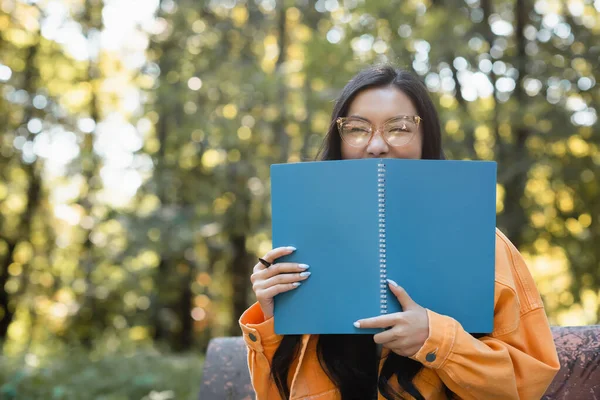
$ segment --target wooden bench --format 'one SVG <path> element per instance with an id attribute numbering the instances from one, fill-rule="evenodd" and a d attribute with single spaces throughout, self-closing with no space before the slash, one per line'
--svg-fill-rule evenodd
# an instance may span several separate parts
<path id="1" fill-rule="evenodd" d="M 557 347 L 561 368 L 543 398 L 544 400 L 555 399 L 571 399 L 575 400 L 600 399 L 600 324 L 590 326 L 564 327 L 552 327 L 553 336 Z M 247 364 L 247 352 L 246 347 L 241 336 L 230 338 L 216 338 L 211 340 L 208 348 L 200 391 L 200 400 L 249 400 L 255 398 L 250 382 Z"/>

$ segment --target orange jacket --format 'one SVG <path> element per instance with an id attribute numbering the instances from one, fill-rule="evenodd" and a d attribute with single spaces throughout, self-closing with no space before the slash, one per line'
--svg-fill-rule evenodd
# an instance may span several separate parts
<path id="1" fill-rule="evenodd" d="M 429 336 L 422 347 L 413 357 L 425 366 L 412 381 L 426 399 L 446 399 L 443 385 L 447 386 L 462 399 L 486 400 L 491 399 L 540 399 L 560 367 L 555 346 L 541 298 L 524 260 L 516 248 L 498 229 L 496 236 L 496 253 L 494 330 L 490 335 L 477 339 L 466 332 L 457 321 L 450 317 L 427 310 L 429 319 Z M 259 400 L 275 400 L 280 398 L 276 385 L 270 377 L 270 363 L 283 336 L 275 334 L 273 318 L 266 320 L 259 305 L 255 302 L 241 317 L 239 321 L 248 350 L 248 361 L 252 384 Z M 339 400 L 340 394 L 320 366 L 316 352 L 317 335 L 303 335 L 299 356 L 293 363 L 288 380 L 291 391 L 291 399 Z M 426 360 L 426 354 L 433 352 L 437 355 L 431 363 Z M 381 366 L 389 351 L 383 348 Z M 408 399 L 414 399 L 404 391 L 403 396 Z"/>

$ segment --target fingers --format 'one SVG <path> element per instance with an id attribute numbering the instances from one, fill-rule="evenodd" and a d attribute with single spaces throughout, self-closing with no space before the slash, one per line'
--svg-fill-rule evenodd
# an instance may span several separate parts
<path id="1" fill-rule="evenodd" d="M 259 289 L 264 289 L 280 284 L 284 284 L 298 282 L 302 281 L 308 278 L 311 273 L 307 271 L 301 271 L 303 272 L 289 273 L 284 273 L 278 274 L 267 279 L 262 280 L 258 280 L 254 283 L 253 288 L 255 291 Z M 294 267 L 294 271 L 298 271 L 298 267 Z"/>
<path id="2" fill-rule="evenodd" d="M 268 301 L 278 294 L 292 290 L 301 285 L 301 281 L 307 280 L 311 272 L 305 271 L 298 273 L 283 273 L 264 280 L 257 280 L 253 285 L 253 289 L 256 295 L 258 301 Z"/>
<path id="3" fill-rule="evenodd" d="M 266 253 L 262 258 L 267 261 L 271 263 L 274 263 L 276 259 L 292 253 L 296 250 L 296 248 L 292 246 L 284 246 L 286 247 L 281 247 L 275 248 Z"/>
<path id="4" fill-rule="evenodd" d="M 304 271 L 310 267 L 306 264 L 292 263 L 277 263 L 266 269 L 259 271 L 255 273 L 251 276 L 251 281 L 254 283 L 259 280 L 265 280 L 279 275 L 300 272 Z"/>
<path id="5" fill-rule="evenodd" d="M 260 261 L 255 264 L 251 277 L 251 281 L 253 285 L 253 290 L 264 314 L 265 318 L 269 318 L 273 316 L 274 297 L 278 294 L 292 290 L 299 286 L 301 281 L 307 278 L 311 274 L 307 273 L 299 275 L 306 270 L 309 266 L 296 263 L 286 263 L 272 264 L 278 259 L 294 252 L 296 248 L 289 246 L 275 248 L 269 251 L 261 259 L 271 264 L 268 268 Z"/>
<path id="6" fill-rule="evenodd" d="M 273 263 L 277 259 L 286 255 L 293 253 L 296 249 L 290 245 L 285 247 L 279 247 L 271 250 L 265 254 L 262 258 L 269 263 Z M 266 265 L 265 267 L 260 261 L 254 266 L 253 273 L 261 270 L 267 269 Z"/>
<path id="7" fill-rule="evenodd" d="M 397 328 L 391 328 L 393 329 L 386 330 L 377 334 L 373 336 L 374 341 L 378 344 L 382 344 L 401 339 L 403 338 L 402 330 Z"/>
<path id="8" fill-rule="evenodd" d="M 379 333 L 373 336 L 374 343 L 381 344 L 398 354 L 407 357 L 413 356 L 421 347 L 422 343 L 415 336 L 408 333 L 406 329 L 397 326 L 393 328 Z"/>
<path id="9" fill-rule="evenodd" d="M 278 294 L 290 291 L 300 286 L 300 282 L 295 282 L 293 283 L 279 284 L 269 287 L 265 289 L 259 289 L 255 292 L 258 301 L 261 302 L 270 300 Z"/>
<path id="10" fill-rule="evenodd" d="M 387 280 L 389 287 L 392 292 L 397 298 L 401 305 L 403 310 L 407 310 L 418 306 L 418 304 L 412 299 L 404 288 L 398 285 L 395 281 L 389 279 Z"/>
<path id="11" fill-rule="evenodd" d="M 376 317 L 364 319 L 359 320 L 354 323 L 355 327 L 360 328 L 385 328 L 400 324 L 404 322 L 404 320 L 401 312 L 397 313 L 383 315 Z"/>

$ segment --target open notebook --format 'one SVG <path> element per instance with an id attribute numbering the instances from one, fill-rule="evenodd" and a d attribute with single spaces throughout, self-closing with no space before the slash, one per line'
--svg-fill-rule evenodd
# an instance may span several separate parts
<path id="1" fill-rule="evenodd" d="M 401 311 L 399 303 L 387 286 L 385 279 L 392 279 L 402 286 L 417 303 L 438 313 L 453 317 L 470 333 L 487 333 L 493 330 L 496 207 L 496 163 L 481 161 L 363 159 L 353 160 L 276 164 L 271 166 L 272 220 L 273 247 L 294 246 L 298 251 L 278 260 L 309 264 L 312 275 L 294 290 L 276 296 L 274 313 L 276 334 L 353 334 L 376 333 L 378 329 L 358 329 L 353 326 L 355 320 Z"/>

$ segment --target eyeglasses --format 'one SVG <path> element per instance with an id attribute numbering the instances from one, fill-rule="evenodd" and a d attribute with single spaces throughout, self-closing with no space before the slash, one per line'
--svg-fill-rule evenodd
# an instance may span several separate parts
<path id="1" fill-rule="evenodd" d="M 415 137 L 418 132 L 419 125 L 422 120 L 419 116 L 406 116 L 402 115 L 391 119 L 383 123 L 380 131 L 384 140 L 388 145 L 396 147 L 406 145 Z M 338 117 L 336 121 L 340 135 L 343 141 L 349 145 L 355 147 L 364 147 L 368 145 L 374 136 L 375 132 L 374 126 L 367 120 L 357 117 Z"/>

